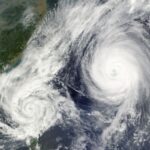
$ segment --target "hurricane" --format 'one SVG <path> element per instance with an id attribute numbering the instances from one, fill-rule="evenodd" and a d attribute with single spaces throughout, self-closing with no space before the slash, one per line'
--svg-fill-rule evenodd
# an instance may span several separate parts
<path id="1" fill-rule="evenodd" d="M 150 68 L 150 0 L 66 0 L 64 1 L 59 1 L 54 9 L 49 11 L 44 18 L 42 22 L 37 28 L 30 39 L 23 53 L 21 60 L 18 65 L 0 74 L 0 138 L 0 143 L 4 149 L 11 149 L 7 145 L 12 145 L 16 149 L 21 145 L 17 142 L 26 143 L 32 138 L 37 138 L 40 146 L 41 150 L 59 149 L 78 150 L 125 150 L 129 149 L 138 150 L 148 150 L 150 145 Z"/>

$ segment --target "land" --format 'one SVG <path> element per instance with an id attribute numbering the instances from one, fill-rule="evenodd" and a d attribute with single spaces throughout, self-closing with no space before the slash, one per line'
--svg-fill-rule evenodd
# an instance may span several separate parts
<path id="1" fill-rule="evenodd" d="M 22 53 L 26 46 L 27 42 L 31 36 L 37 25 L 42 19 L 45 14 L 47 10 L 47 4 L 45 0 L 28 0 L 30 1 L 22 0 L 23 1 L 15 0 L 11 1 L 7 0 L 3 1 L 1 1 L 0 8 L 0 72 L 2 72 L 13 66 L 18 64 L 20 62 L 22 55 Z M 29 23 L 30 24 L 26 25 L 22 22 L 23 18 L 24 17 L 28 18 L 26 19 Z M 30 15 L 29 17 L 23 15 L 27 13 L 25 12 L 29 13 L 26 15 Z"/>

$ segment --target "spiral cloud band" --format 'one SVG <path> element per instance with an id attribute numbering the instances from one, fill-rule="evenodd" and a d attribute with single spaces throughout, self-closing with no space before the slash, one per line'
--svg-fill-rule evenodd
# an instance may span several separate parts
<path id="1" fill-rule="evenodd" d="M 150 145 L 149 141 L 150 117 L 150 72 L 149 68 L 150 64 L 150 0 L 103 0 L 79 0 L 75 1 L 71 0 L 66 0 L 65 2 L 59 1 L 56 10 L 50 11 L 44 19 L 43 22 L 34 33 L 29 42 L 19 65 L 7 72 L 0 74 L 0 105 L 7 119 L 3 121 L 1 118 L 0 129 L 1 133 L 9 136 L 18 140 L 25 140 L 34 137 L 39 138 L 42 142 L 42 136 L 48 129 L 52 130 L 58 125 L 65 134 L 61 134 L 62 139 L 68 138 L 69 144 L 68 149 L 96 149 L 105 150 L 117 149 L 121 150 L 142 148 L 146 145 Z M 71 140 L 70 132 L 73 132 Z M 48 149 L 57 149 L 51 147 Z M 70 127 L 72 131 L 68 131 Z"/>

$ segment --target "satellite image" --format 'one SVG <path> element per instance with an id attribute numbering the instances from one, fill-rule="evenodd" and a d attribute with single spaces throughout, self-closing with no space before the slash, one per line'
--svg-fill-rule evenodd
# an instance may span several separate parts
<path id="1" fill-rule="evenodd" d="M 0 0 L 0 150 L 150 150 L 150 0 L 10 0 Z"/>

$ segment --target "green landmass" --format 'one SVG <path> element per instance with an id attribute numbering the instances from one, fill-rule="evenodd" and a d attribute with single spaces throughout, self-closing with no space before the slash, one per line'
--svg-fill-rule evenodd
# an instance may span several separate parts
<path id="1" fill-rule="evenodd" d="M 15 67 L 20 62 L 23 50 L 25 49 L 27 42 L 31 36 L 37 25 L 41 20 L 46 13 L 47 9 L 53 9 L 56 5 L 58 1 L 59 0 L 27 0 L 29 1 L 23 0 L 12 0 L 14 1 L 7 0 L 3 0 L 0 5 L 0 73 L 4 71 L 6 71 L 13 67 Z M 24 25 L 21 21 L 22 17 L 23 19 L 23 14 L 28 8 L 32 8 L 32 9 L 34 13 L 33 18 L 31 18 L 32 22 L 26 27 Z"/>
<path id="2" fill-rule="evenodd" d="M 30 145 L 29 149 L 32 150 L 36 150 L 37 148 L 36 149 L 38 142 L 39 141 L 35 138 L 34 138 L 30 140 Z"/>
<path id="3" fill-rule="evenodd" d="M 18 6 L 11 6 L 7 8 L 1 13 L 1 17 L 4 21 L 6 26 L 12 25 L 13 24 L 17 24 L 21 17 L 22 17 L 22 13 L 25 9 L 25 6 L 21 5 L 20 6 L 16 5 Z"/>
<path id="4" fill-rule="evenodd" d="M 5 65 L 12 64 L 14 63 L 20 58 L 22 50 L 25 48 L 27 41 L 30 37 L 35 27 L 34 25 L 31 26 L 26 29 L 24 28 L 22 24 L 17 24 L 14 28 L 10 29 L 8 29 L 1 31 L 0 42 L 0 70 L 2 70 Z"/>
<path id="5" fill-rule="evenodd" d="M 6 6 L 6 8 L 0 9 L 3 11 L 0 11 L 0 72 L 6 71 L 5 70 L 5 68 L 8 68 L 12 66 L 17 65 L 21 58 L 22 53 L 26 46 L 27 42 L 31 36 L 36 26 L 41 20 L 45 14 L 46 12 L 47 7 L 46 2 L 45 0 L 29 0 L 31 1 L 27 3 L 27 1 L 19 1 L 15 0 L 15 2 L 13 3 L 7 0 L 3 2 L 3 7 Z M 33 12 L 34 14 L 32 20 L 32 21 L 26 28 L 21 21 L 24 12 L 28 7 L 32 7 Z"/>

